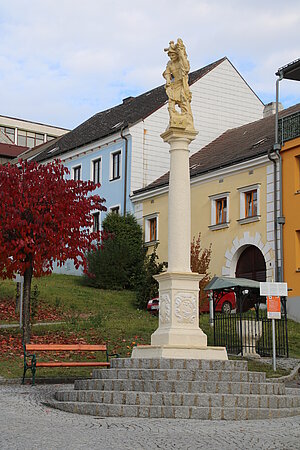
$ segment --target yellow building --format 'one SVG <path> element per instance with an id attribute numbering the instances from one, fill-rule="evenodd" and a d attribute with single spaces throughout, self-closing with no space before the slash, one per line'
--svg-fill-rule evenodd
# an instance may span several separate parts
<path id="1" fill-rule="evenodd" d="M 229 130 L 190 158 L 191 192 L 191 238 L 201 233 L 201 244 L 204 249 L 212 243 L 212 257 L 210 267 L 211 275 L 244 277 L 264 281 L 271 281 L 275 278 L 274 229 L 273 164 L 267 156 L 274 143 L 275 119 L 271 116 L 235 129 Z M 151 249 L 158 242 L 158 254 L 161 261 L 167 261 L 168 257 L 168 173 L 146 187 L 135 192 L 132 198 L 135 206 L 135 214 L 143 225 L 146 245 Z M 294 111 L 294 106 L 288 110 L 282 111 L 280 116 L 289 114 L 289 110 Z"/>
<path id="2" fill-rule="evenodd" d="M 300 111 L 295 113 L 284 118 L 281 125 L 281 133 L 283 137 L 284 144 L 281 151 L 282 163 L 282 192 L 283 214 L 285 218 L 285 223 L 283 227 L 283 250 L 284 272 L 284 278 L 291 290 L 289 294 L 288 303 L 288 312 L 290 317 L 300 318 Z"/>

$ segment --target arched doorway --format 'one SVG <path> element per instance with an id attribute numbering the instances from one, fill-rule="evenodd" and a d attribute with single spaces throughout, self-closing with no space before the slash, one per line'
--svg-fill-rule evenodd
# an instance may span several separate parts
<path id="1" fill-rule="evenodd" d="M 238 260 L 236 268 L 236 278 L 245 278 L 254 280 L 262 282 L 266 281 L 266 265 L 264 257 L 260 250 L 256 246 L 250 245 L 242 252 Z"/>

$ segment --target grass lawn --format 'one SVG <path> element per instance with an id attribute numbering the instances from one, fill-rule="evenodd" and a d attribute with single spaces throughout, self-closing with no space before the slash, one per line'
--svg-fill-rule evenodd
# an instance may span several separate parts
<path id="1" fill-rule="evenodd" d="M 47 326 L 33 326 L 32 331 L 32 342 L 74 343 L 75 342 L 100 343 L 107 342 L 110 353 L 117 352 L 123 357 L 130 356 L 133 346 L 137 344 L 149 344 L 151 335 L 158 326 L 158 318 L 150 315 L 147 311 L 137 310 L 134 304 L 134 293 L 127 291 L 105 291 L 86 286 L 78 276 L 54 275 L 33 280 L 32 286 L 37 285 L 40 294 L 38 300 L 45 310 L 49 308 L 58 314 L 50 316 L 56 317 L 55 321 L 63 321 L 63 324 Z M 0 376 L 7 377 L 21 377 L 23 369 L 23 353 L 21 343 L 21 332 L 18 328 L 4 330 L 0 328 Z M 90 376 L 91 368 L 68 368 L 60 369 L 38 369 L 36 378 L 58 376 Z M 300 324 L 290 321 L 288 326 L 289 332 L 290 356 L 300 358 Z M 9 299 L 12 309 L 14 308 L 15 282 L 0 279 L 0 302 L 5 299 Z M 209 316 L 205 314 L 200 316 L 200 326 L 208 337 L 208 345 L 213 345 L 213 330 L 209 325 Z M 19 322 L 10 314 L 8 318 L 0 316 L 0 324 Z M 268 370 L 261 365 L 253 366 L 251 362 L 248 367 L 254 370 Z M 74 360 L 78 359 L 78 355 L 70 355 Z M 98 359 L 101 355 L 94 354 L 93 358 Z M 82 355 L 83 359 L 91 355 Z M 283 374 L 276 371 L 276 376 Z M 268 375 L 272 376 L 271 370 Z"/>

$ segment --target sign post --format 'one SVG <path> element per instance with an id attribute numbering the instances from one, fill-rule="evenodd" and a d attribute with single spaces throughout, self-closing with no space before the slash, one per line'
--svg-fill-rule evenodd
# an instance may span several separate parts
<path id="1" fill-rule="evenodd" d="M 267 296 L 267 315 L 268 319 L 272 319 L 272 333 L 273 355 L 273 370 L 276 371 L 276 345 L 275 322 L 276 319 L 281 319 L 281 302 L 280 297 L 282 296 L 287 297 L 287 283 L 282 283 L 274 282 L 270 283 L 266 282 L 260 282 L 260 296 Z"/>

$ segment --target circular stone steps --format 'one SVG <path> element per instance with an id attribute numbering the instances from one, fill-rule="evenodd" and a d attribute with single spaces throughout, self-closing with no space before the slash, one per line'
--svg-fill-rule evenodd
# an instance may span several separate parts
<path id="1" fill-rule="evenodd" d="M 266 382 L 265 372 L 230 371 L 187 369 L 113 369 L 109 369 L 95 370 L 93 373 L 93 378 L 98 379 L 120 379 L 152 381 L 197 381 L 226 382 L 230 381 L 243 382 L 252 382 L 259 383 Z"/>
<path id="2" fill-rule="evenodd" d="M 247 372 L 247 361 L 219 361 L 160 359 L 145 360 L 139 359 L 122 358 L 112 360 L 112 369 L 94 370 L 92 379 L 86 380 L 76 380 L 74 390 L 57 392 L 55 398 L 50 404 L 55 407 L 69 412 L 109 417 L 120 417 L 177 418 L 239 420 L 244 419 L 261 419 L 292 416 L 300 414 L 300 396 L 291 389 L 286 389 L 283 383 L 266 381 L 264 373 Z"/>

